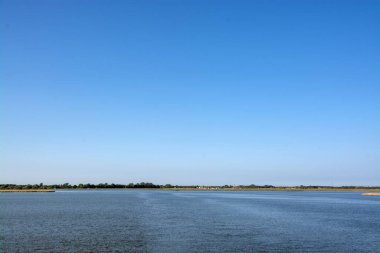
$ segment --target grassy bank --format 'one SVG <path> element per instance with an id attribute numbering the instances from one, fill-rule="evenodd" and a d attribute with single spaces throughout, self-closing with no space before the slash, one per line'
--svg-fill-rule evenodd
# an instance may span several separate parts
<path id="1" fill-rule="evenodd" d="M 55 190 L 51 189 L 0 189 L 0 193 L 3 192 L 7 193 L 12 192 L 55 192 Z"/>

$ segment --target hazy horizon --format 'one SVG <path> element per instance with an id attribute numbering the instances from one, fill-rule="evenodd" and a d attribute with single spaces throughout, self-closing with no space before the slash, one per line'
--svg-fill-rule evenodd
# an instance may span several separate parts
<path id="1" fill-rule="evenodd" d="M 380 1 L 274 1 L 101 1 L 1 0 L 0 123 L 0 184 L 13 183 L 17 184 L 110 183 L 150 182 L 158 184 L 199 185 L 237 185 L 241 184 L 363 186 L 380 185 Z"/>

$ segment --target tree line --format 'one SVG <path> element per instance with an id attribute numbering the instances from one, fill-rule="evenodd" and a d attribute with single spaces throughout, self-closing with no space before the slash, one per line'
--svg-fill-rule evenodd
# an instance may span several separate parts
<path id="1" fill-rule="evenodd" d="M 152 183 L 140 182 L 142 183 L 135 183 L 137 184 L 132 183 L 126 184 L 116 184 L 112 183 L 112 184 L 105 183 L 93 184 L 89 183 L 83 184 L 74 184 L 72 185 L 68 183 L 60 184 L 56 184 L 46 185 L 42 183 L 38 184 L 28 184 L 24 185 L 12 184 L 0 184 L 0 189 L 110 189 L 133 188 L 161 188 L 161 186 L 160 185 L 156 185 Z"/>

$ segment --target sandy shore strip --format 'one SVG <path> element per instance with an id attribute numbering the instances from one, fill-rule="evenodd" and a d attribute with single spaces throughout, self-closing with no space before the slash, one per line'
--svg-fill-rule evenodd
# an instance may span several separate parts
<path id="1" fill-rule="evenodd" d="M 380 196 L 380 193 L 362 193 L 363 196 Z"/>

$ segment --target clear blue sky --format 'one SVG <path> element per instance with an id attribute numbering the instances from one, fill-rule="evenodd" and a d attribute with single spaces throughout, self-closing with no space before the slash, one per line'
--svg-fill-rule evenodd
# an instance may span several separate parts
<path id="1" fill-rule="evenodd" d="M 312 184 L 337 185 L 380 185 L 380 1 L 312 1 L 232 1 L 175 0 L 171 1 L 35 0 L 1 0 L 0 123 L 0 183 L 57 183 L 104 182 L 125 183 L 141 181 L 178 184 L 264 184 L 287 185 Z"/>

